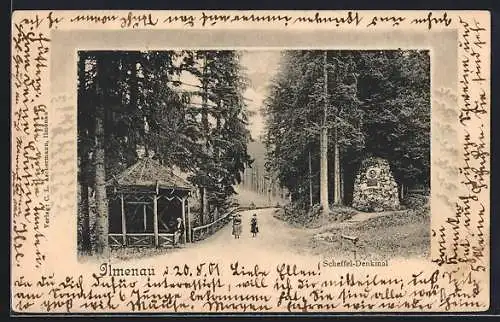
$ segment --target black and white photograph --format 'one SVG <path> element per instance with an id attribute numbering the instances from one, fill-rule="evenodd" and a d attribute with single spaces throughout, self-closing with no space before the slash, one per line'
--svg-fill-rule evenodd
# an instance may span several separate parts
<path id="1" fill-rule="evenodd" d="M 124 259 L 152 256 L 166 256 L 170 253 L 192 251 L 240 253 L 247 249 L 270 250 L 335 258 L 388 259 L 395 257 L 428 257 L 430 245 L 430 52 L 424 49 L 360 50 L 190 50 L 78 51 L 78 99 L 78 195 L 77 245 L 80 258 L 108 256 Z"/>
<path id="2" fill-rule="evenodd" d="M 129 10 L 85 11 L 17 11 L 12 19 L 12 115 L 11 310 L 19 315 L 157 316 L 177 318 L 185 316 L 313 316 L 470 312 L 483 312 L 492 308 L 490 195 L 491 101 L 491 13 L 487 11 L 415 10 L 411 11 L 333 10 L 278 11 L 246 10 Z"/>

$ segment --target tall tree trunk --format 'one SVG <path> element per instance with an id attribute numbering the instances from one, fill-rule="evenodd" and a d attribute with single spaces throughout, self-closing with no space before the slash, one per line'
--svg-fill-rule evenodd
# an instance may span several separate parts
<path id="1" fill-rule="evenodd" d="M 271 180 L 270 177 L 267 181 L 267 187 L 266 191 L 268 198 L 268 205 L 271 206 L 272 196 Z"/>
<path id="2" fill-rule="evenodd" d="M 207 62 L 207 52 L 205 52 L 203 60 L 202 81 L 202 106 L 201 117 L 203 133 L 203 149 L 205 149 L 205 152 L 208 152 L 208 139 L 209 133 L 208 110 L 208 97 L 208 88 L 206 72 Z M 207 223 L 209 220 L 208 200 L 207 191 L 205 185 L 202 189 L 202 219 L 203 223 Z M 203 184 L 206 185 L 206 183 Z"/>
<path id="3" fill-rule="evenodd" d="M 95 120 L 95 192 L 97 219 L 96 220 L 96 251 L 98 256 L 109 257 L 109 252 L 108 235 L 109 231 L 108 212 L 106 190 L 105 149 L 105 135 L 104 120 L 105 116 L 104 101 L 105 92 L 102 87 L 104 85 L 103 77 L 104 79 L 103 71 L 105 64 L 102 57 L 97 57 L 97 84 L 98 102 L 96 107 Z"/>
<path id="4" fill-rule="evenodd" d="M 328 100 L 328 85 L 327 62 L 327 51 L 324 51 L 323 73 L 324 75 L 324 111 L 323 124 L 321 125 L 320 142 L 320 203 L 324 214 L 327 214 L 329 210 L 328 195 L 328 133 L 326 124 L 327 120 Z"/>
<path id="5" fill-rule="evenodd" d="M 344 175 L 345 171 L 343 167 L 340 167 L 340 196 L 341 204 L 344 204 L 345 200 L 345 190 Z"/>
<path id="6" fill-rule="evenodd" d="M 252 167 L 252 171 L 251 175 L 252 181 L 252 189 L 250 190 L 255 191 L 257 190 L 257 185 L 256 181 L 257 183 L 256 177 L 257 179 L 256 170 L 256 169 Z"/>
<path id="7" fill-rule="evenodd" d="M 320 159 L 320 203 L 324 213 L 328 213 L 329 208 L 328 197 L 328 145 L 327 130 L 325 126 L 321 127 L 320 148 L 320 154 L 321 152 Z"/>
<path id="8" fill-rule="evenodd" d="M 205 139 L 208 138 L 209 132 L 208 134 L 209 129 L 208 114 L 208 92 L 208 87 L 206 71 L 207 67 L 207 52 L 205 52 L 204 56 L 204 60 L 202 74 L 202 112 L 201 110 L 202 116 L 202 125 L 205 137 Z"/>
<path id="9" fill-rule="evenodd" d="M 342 204 L 341 179 L 340 155 L 337 136 L 338 133 L 337 130 L 337 125 L 335 125 L 334 146 L 334 204 L 337 205 Z"/>
<path id="10" fill-rule="evenodd" d="M 255 185 L 255 190 L 258 194 L 260 191 L 260 181 L 259 170 L 257 166 L 255 169 L 255 180 L 256 186 Z"/>
<path id="11" fill-rule="evenodd" d="M 79 124 L 78 131 L 79 138 L 84 138 L 78 146 L 79 156 L 80 175 L 79 179 L 80 187 L 80 203 L 79 216 L 81 216 L 81 242 L 82 250 L 87 253 L 91 253 L 90 224 L 90 220 L 88 182 L 88 177 L 89 173 L 88 169 L 89 145 L 87 141 L 89 138 L 87 131 L 87 126 L 90 124 Z M 80 86 L 78 93 L 78 103 L 79 109 L 88 109 L 88 106 L 84 104 L 83 96 L 87 95 L 85 86 L 86 82 L 85 66 L 87 59 L 87 55 L 83 52 L 79 52 L 78 69 L 78 75 Z"/>
<path id="12" fill-rule="evenodd" d="M 202 186 L 202 224 L 205 224 L 209 222 L 209 211 L 208 196 L 208 192 L 206 188 Z"/>
<path id="13" fill-rule="evenodd" d="M 309 176 L 308 174 L 309 180 L 309 203 L 311 209 L 313 206 L 313 200 L 312 181 L 312 167 L 311 152 L 309 148 L 308 159 L 308 168 Z"/>
<path id="14" fill-rule="evenodd" d="M 254 187 L 254 170 L 253 165 L 251 169 L 249 176 L 250 174 L 250 190 L 253 191 Z"/>
<path id="15" fill-rule="evenodd" d="M 204 215 L 205 203 L 205 199 L 204 201 L 205 195 L 205 189 L 204 187 L 200 187 L 199 189 L 200 203 L 200 224 L 201 226 L 206 224 L 205 221 Z"/>
<path id="16" fill-rule="evenodd" d="M 80 215 L 82 218 L 82 250 L 87 253 L 91 252 L 90 224 L 89 199 L 89 188 L 86 176 L 88 174 L 88 170 L 87 161 L 88 155 L 85 153 L 81 158 L 81 170 L 80 187 L 81 189 L 80 194 L 81 202 Z"/>
<path id="17" fill-rule="evenodd" d="M 128 107 L 133 118 L 133 123 L 136 120 L 138 111 L 139 111 L 138 106 L 138 98 L 139 94 L 137 74 L 137 65 L 138 57 L 134 54 L 128 54 L 128 67 L 130 70 L 129 101 Z M 130 145 L 134 147 L 137 153 L 137 144 L 141 145 L 140 140 L 138 143 L 137 136 L 138 138 L 137 132 L 133 131 L 135 132 L 129 133 Z M 146 143 L 144 140 L 143 144 L 146 149 Z"/>
<path id="18" fill-rule="evenodd" d="M 334 167 L 333 198 L 334 198 L 333 202 L 336 206 L 342 203 L 341 179 L 341 175 L 340 154 L 338 141 L 338 123 L 339 111 L 340 107 L 338 105 L 334 112 L 335 113 L 333 118 L 334 120 L 333 124 L 334 129 L 334 133 L 333 137 L 334 141 Z"/>

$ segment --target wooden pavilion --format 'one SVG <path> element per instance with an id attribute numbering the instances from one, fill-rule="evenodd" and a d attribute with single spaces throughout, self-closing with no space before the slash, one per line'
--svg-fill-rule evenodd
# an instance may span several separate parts
<path id="1" fill-rule="evenodd" d="M 140 158 L 138 162 L 107 182 L 107 187 L 109 214 L 109 246 L 114 247 L 171 247 L 174 242 L 174 234 L 178 218 L 182 219 L 184 230 L 181 241 L 184 243 L 191 242 L 191 224 L 188 200 L 191 192 L 194 188 L 188 181 L 175 174 L 169 169 L 161 165 L 158 161 L 146 157 Z"/>

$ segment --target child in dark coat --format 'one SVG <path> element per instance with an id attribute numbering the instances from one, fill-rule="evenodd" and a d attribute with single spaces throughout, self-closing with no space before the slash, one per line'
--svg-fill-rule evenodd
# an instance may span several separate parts
<path id="1" fill-rule="evenodd" d="M 258 227 L 257 218 L 256 214 L 254 214 L 251 220 L 251 229 L 252 237 L 255 237 L 259 231 Z"/>

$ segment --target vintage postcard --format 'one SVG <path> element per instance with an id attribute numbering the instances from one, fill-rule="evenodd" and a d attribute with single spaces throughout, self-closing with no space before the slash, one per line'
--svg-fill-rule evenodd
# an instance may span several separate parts
<path id="1" fill-rule="evenodd" d="M 12 85 L 11 314 L 140 313 L 223 314 L 405 312 L 478 312 L 490 309 L 490 14 L 486 11 L 351 11 L 14 11 L 12 18 Z"/>

